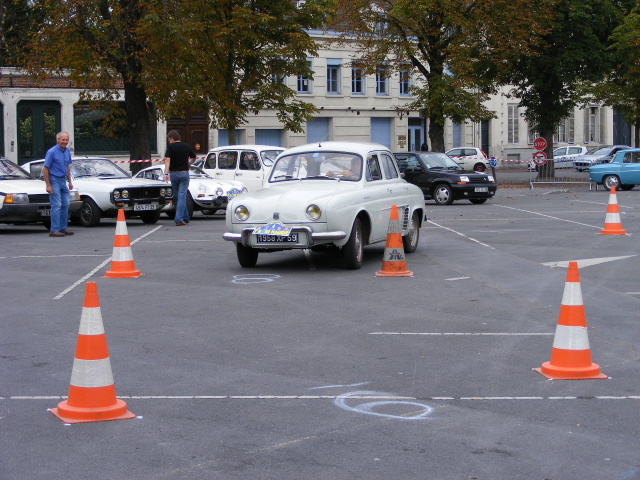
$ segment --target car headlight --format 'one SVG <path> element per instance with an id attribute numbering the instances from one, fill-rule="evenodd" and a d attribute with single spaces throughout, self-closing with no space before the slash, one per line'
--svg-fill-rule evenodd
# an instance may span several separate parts
<path id="1" fill-rule="evenodd" d="M 199 183 L 197 186 L 198 191 L 203 193 L 207 193 L 206 192 L 207 189 L 205 184 Z"/>
<path id="2" fill-rule="evenodd" d="M 470 183 L 469 182 L 469 177 L 465 175 L 461 175 L 460 178 L 460 182 Z"/>
<path id="3" fill-rule="evenodd" d="M 312 204 L 307 207 L 306 212 L 307 217 L 311 220 L 314 221 L 318 220 L 321 216 L 322 212 L 319 206 L 315 205 L 316 204 Z"/>
<path id="4" fill-rule="evenodd" d="M 127 190 L 123 190 L 120 192 L 120 196 L 125 199 L 128 199 L 129 197 L 129 192 Z M 114 197 L 115 199 L 115 196 Z"/>
<path id="5" fill-rule="evenodd" d="M 173 193 L 172 188 L 166 188 L 166 196 L 168 197 L 172 197 L 173 195 Z"/>
<path id="6" fill-rule="evenodd" d="M 5 198 L 4 203 L 16 204 L 29 203 L 29 201 L 28 194 L 24 193 L 15 193 L 13 194 L 6 194 Z"/>
<path id="7" fill-rule="evenodd" d="M 119 199 L 121 195 L 120 196 L 120 191 L 116 190 L 113 195 L 114 195 L 114 199 L 117 200 Z"/>
<path id="8" fill-rule="evenodd" d="M 494 175 L 488 175 L 488 180 L 491 182 L 495 182 L 495 180 L 493 176 Z"/>
<path id="9" fill-rule="evenodd" d="M 224 195 L 224 191 L 222 187 L 218 187 L 215 191 L 215 195 L 218 196 L 222 196 Z"/>
<path id="10" fill-rule="evenodd" d="M 80 200 L 80 196 L 78 191 L 76 190 L 71 190 L 69 195 L 70 199 L 70 201 L 76 201 Z"/>
<path id="11" fill-rule="evenodd" d="M 239 205 L 239 206 L 235 208 L 234 213 L 235 217 L 240 221 L 246 221 L 249 217 L 249 211 L 247 207 L 243 205 Z"/>
<path id="12" fill-rule="evenodd" d="M 244 193 L 248 192 L 248 188 L 243 186 L 242 191 L 242 193 Z"/>

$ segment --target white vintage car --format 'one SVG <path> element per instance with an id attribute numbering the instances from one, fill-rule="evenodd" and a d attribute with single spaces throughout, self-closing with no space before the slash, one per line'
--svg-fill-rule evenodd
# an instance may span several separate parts
<path id="1" fill-rule="evenodd" d="M 208 153 L 205 159 L 198 160 L 194 165 L 199 167 L 214 178 L 220 180 L 234 180 L 239 181 L 251 191 L 261 188 L 268 177 L 273 162 L 278 154 L 285 150 L 283 147 L 262 145 L 245 144 L 247 145 L 236 145 L 212 148 Z"/>
<path id="2" fill-rule="evenodd" d="M 128 218 L 138 216 L 145 224 L 152 224 L 157 222 L 161 214 L 162 208 L 171 201 L 173 194 L 171 186 L 164 182 L 144 179 L 132 179 L 129 174 L 108 159 L 104 158 L 74 157 L 71 165 L 74 187 L 78 189 L 82 200 L 82 205 L 77 215 L 70 217 L 79 221 L 84 227 L 93 227 L 98 225 L 102 217 L 115 218 L 119 209 L 123 209 Z M 44 159 L 26 163 L 23 167 L 37 178 L 42 178 L 42 172 L 44 165 Z"/>
<path id="3" fill-rule="evenodd" d="M 402 178 L 392 153 L 380 144 L 345 142 L 323 142 L 304 145 L 286 150 L 277 157 L 268 181 L 262 189 L 249 192 L 232 200 L 227 207 L 225 240 L 235 242 L 239 262 L 242 267 L 255 267 L 259 253 L 293 249 L 340 249 L 347 269 L 359 269 L 363 263 L 363 246 L 386 241 L 392 205 L 398 206 L 405 250 L 408 254 L 416 250 L 424 214 L 424 198 L 420 188 L 407 182 Z"/>
<path id="4" fill-rule="evenodd" d="M 216 180 L 199 168 L 191 166 L 190 171 L 187 201 L 189 216 L 193 216 L 193 211 L 201 211 L 205 215 L 212 215 L 221 209 L 225 209 L 230 199 L 247 191 L 247 189 L 241 182 L 231 181 Z M 137 173 L 133 178 L 140 178 L 164 181 L 164 165 L 144 169 Z M 175 218 L 175 202 L 170 202 L 163 210 L 171 219 Z"/>
<path id="5" fill-rule="evenodd" d="M 48 230 L 51 226 L 50 217 L 51 213 L 50 200 L 44 182 L 35 178 L 9 160 L 0 159 L 0 223 L 15 224 L 42 223 Z M 69 213 L 77 212 L 81 205 L 78 190 L 71 190 Z"/>

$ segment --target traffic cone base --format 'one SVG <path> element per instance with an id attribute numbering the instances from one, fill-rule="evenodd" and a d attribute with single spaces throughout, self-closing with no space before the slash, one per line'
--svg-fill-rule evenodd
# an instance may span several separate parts
<path id="1" fill-rule="evenodd" d="M 604 379 L 609 377 L 600 371 L 600 366 L 592 362 L 591 352 L 588 339 L 586 317 L 582 297 L 578 265 L 576 261 L 570 262 L 562 300 L 558 322 L 556 329 L 550 361 L 543 363 L 541 367 L 533 369 L 549 379 Z"/>
<path id="2" fill-rule="evenodd" d="M 136 269 L 135 263 L 133 259 L 130 240 L 127 229 L 124 210 L 119 209 L 118 212 L 112 258 L 111 269 L 105 273 L 105 278 L 137 278 L 143 275 L 140 270 Z"/>
<path id="3" fill-rule="evenodd" d="M 613 235 L 626 235 L 628 234 L 621 224 L 620 211 L 617 201 L 617 190 L 615 186 L 612 186 L 607 209 L 604 228 L 598 234 Z"/>
<path id="4" fill-rule="evenodd" d="M 386 242 L 382 269 L 375 274 L 379 277 L 413 277 L 413 272 L 408 269 L 404 254 L 404 246 L 399 221 L 398 207 L 394 204 L 391 211 L 387 238 Z"/>
<path id="5" fill-rule="evenodd" d="M 67 423 L 80 423 L 135 418 L 134 414 L 129 411 L 125 402 L 117 398 L 110 361 L 109 351 L 101 313 L 97 286 L 96 282 L 88 282 L 86 291 L 72 371 L 69 392 L 67 399 L 59 403 L 57 407 L 50 410 L 56 417 Z"/>

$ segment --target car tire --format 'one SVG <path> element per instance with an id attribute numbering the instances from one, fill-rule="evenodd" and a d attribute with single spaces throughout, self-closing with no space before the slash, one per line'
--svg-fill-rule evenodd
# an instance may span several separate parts
<path id="1" fill-rule="evenodd" d="M 172 201 L 171 207 L 172 209 L 165 212 L 165 213 L 169 219 L 173 220 L 175 217 L 176 213 L 175 206 Z"/>
<path id="2" fill-rule="evenodd" d="M 454 200 L 452 188 L 447 183 L 442 183 L 435 186 L 431 195 L 437 205 L 448 205 L 452 204 Z"/>
<path id="3" fill-rule="evenodd" d="M 617 187 L 621 190 L 626 191 L 632 190 L 635 186 L 634 184 L 629 185 L 631 184 L 622 185 L 622 184 Z"/>
<path id="4" fill-rule="evenodd" d="M 616 186 L 616 189 L 620 184 L 620 180 L 618 176 L 616 175 L 606 175 L 603 179 L 603 185 L 605 189 L 605 190 L 610 191 L 613 186 Z"/>
<path id="5" fill-rule="evenodd" d="M 140 214 L 140 218 L 145 224 L 149 225 L 157 223 L 160 218 L 161 214 L 161 210 L 159 209 L 152 212 L 145 212 Z"/>
<path id="6" fill-rule="evenodd" d="M 194 213 L 195 207 L 195 203 L 190 193 L 188 193 L 187 196 L 187 207 L 188 213 L 190 218 L 192 218 Z"/>
<path id="7" fill-rule="evenodd" d="M 485 198 L 479 198 L 477 199 L 469 199 L 469 201 L 473 204 L 483 204 L 488 200 Z"/>
<path id="8" fill-rule="evenodd" d="M 420 221 L 419 212 L 415 211 L 412 216 L 410 224 L 406 235 L 402 237 L 404 249 L 405 253 L 414 253 L 416 250 L 419 242 L 420 232 Z"/>
<path id="9" fill-rule="evenodd" d="M 236 251 L 238 260 L 241 267 L 246 268 L 250 268 L 255 267 L 258 257 L 259 252 L 255 249 L 250 247 L 246 247 L 240 243 L 236 243 Z"/>
<path id="10" fill-rule="evenodd" d="M 486 165 L 483 163 L 479 163 L 481 162 L 474 164 L 473 170 L 477 172 L 485 172 L 486 170 Z"/>
<path id="11" fill-rule="evenodd" d="M 346 244 L 342 247 L 342 251 L 345 267 L 351 270 L 356 270 L 361 268 L 363 262 L 364 248 L 364 234 L 361 220 L 357 217 L 353 225 L 349 239 Z"/>
<path id="12" fill-rule="evenodd" d="M 79 213 L 79 220 L 81 225 L 85 227 L 96 227 L 100 223 L 101 215 L 101 210 L 94 201 L 90 197 L 85 197 L 82 202 Z"/>
<path id="13" fill-rule="evenodd" d="M 47 219 L 42 221 L 43 225 L 47 230 L 49 230 L 51 229 L 51 220 L 49 219 Z"/>
<path id="14" fill-rule="evenodd" d="M 213 215 L 219 210 L 217 209 L 203 209 L 202 212 L 203 215 L 207 215 L 208 216 Z"/>

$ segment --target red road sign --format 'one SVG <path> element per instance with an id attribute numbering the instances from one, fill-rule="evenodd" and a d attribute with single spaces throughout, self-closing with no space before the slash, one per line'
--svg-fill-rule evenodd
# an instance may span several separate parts
<path id="1" fill-rule="evenodd" d="M 533 154 L 533 160 L 536 165 L 544 165 L 547 161 L 547 155 L 542 151 L 538 151 Z"/>
<path id="2" fill-rule="evenodd" d="M 538 150 L 544 150 L 547 146 L 547 142 L 543 137 L 539 137 L 535 139 L 533 144 L 535 149 Z"/>

